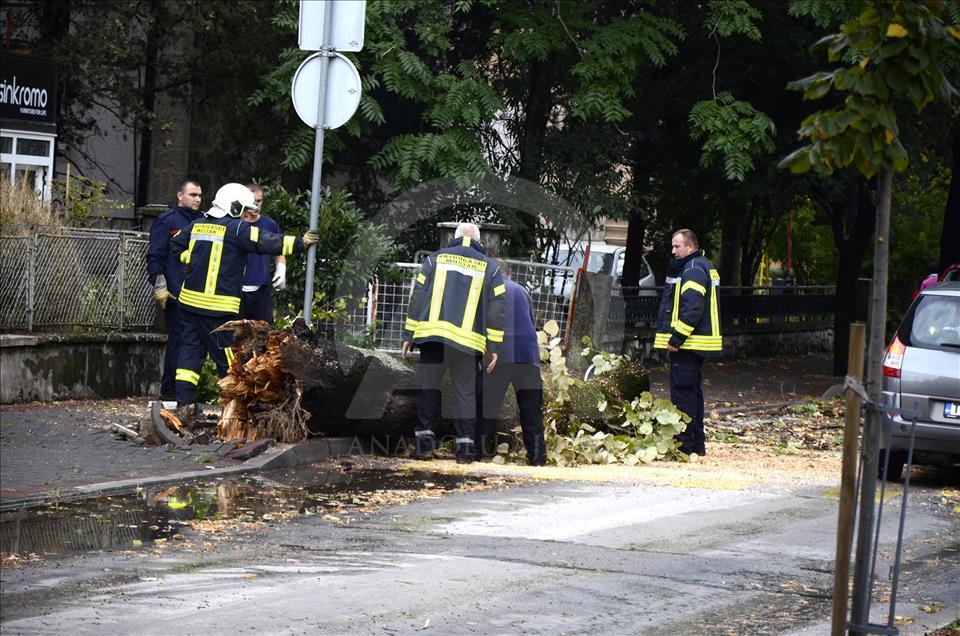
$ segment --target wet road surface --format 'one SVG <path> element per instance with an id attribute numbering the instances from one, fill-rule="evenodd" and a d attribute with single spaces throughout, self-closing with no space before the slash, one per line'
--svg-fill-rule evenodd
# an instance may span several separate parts
<path id="1" fill-rule="evenodd" d="M 441 634 L 542 633 L 742 634 L 825 633 L 830 612 L 836 507 L 831 488 L 814 484 L 796 488 L 697 488 L 641 483 L 546 482 L 399 470 L 371 471 L 334 465 L 295 474 L 269 475 L 250 480 L 196 485 L 100 502 L 88 510 L 63 508 L 4 521 L 3 547 L 8 550 L 11 523 L 19 523 L 19 539 L 61 554 L 16 567 L 3 567 L 2 622 L 4 634 L 62 633 L 200 634 L 254 631 L 258 633 L 399 634 L 428 630 Z M 956 511 L 942 505 L 942 493 L 957 488 L 956 476 L 934 471 L 915 476 L 909 505 L 905 558 L 897 614 L 943 626 L 960 605 L 960 532 Z M 113 515 L 114 520 L 88 531 L 106 538 L 107 527 L 134 526 L 136 531 L 99 544 L 68 541 L 83 534 L 70 527 L 44 545 L 38 537 L 52 528 Z M 877 588 L 883 598 L 900 500 L 896 487 L 884 513 Z M 921 604 L 936 609 L 940 616 L 919 611 Z M 878 605 L 875 620 L 882 620 L 885 606 Z"/>

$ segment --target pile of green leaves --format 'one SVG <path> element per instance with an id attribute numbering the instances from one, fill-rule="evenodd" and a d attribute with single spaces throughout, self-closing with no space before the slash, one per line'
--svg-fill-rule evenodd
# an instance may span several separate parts
<path id="1" fill-rule="evenodd" d="M 620 463 L 630 465 L 664 459 L 684 459 L 674 436 L 683 431 L 690 418 L 681 412 L 668 400 L 654 398 L 649 391 L 649 379 L 642 367 L 627 356 L 595 351 L 587 337 L 582 355 L 593 362 L 594 375 L 588 381 L 572 376 L 562 351 L 558 324 L 550 320 L 539 334 L 545 393 L 544 418 L 548 462 L 561 466 Z M 519 452 L 510 453 L 510 444 L 500 444 L 496 461 L 502 463 L 519 459 Z"/>

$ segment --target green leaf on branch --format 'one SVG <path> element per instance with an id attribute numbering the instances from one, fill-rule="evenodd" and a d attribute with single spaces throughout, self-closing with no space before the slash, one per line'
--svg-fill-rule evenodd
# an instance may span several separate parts
<path id="1" fill-rule="evenodd" d="M 721 92 L 716 99 L 698 102 L 691 110 L 688 117 L 691 127 L 691 136 L 694 140 L 705 139 L 700 164 L 704 167 L 710 167 L 719 161 L 723 162 L 725 175 L 728 180 L 744 182 L 747 174 L 754 168 L 754 158 L 774 150 L 775 125 L 772 120 L 747 102 L 737 101 L 729 92 Z"/>

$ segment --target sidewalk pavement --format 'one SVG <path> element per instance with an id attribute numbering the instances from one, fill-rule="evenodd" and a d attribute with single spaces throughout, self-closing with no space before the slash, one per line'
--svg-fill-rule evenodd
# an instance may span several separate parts
<path id="1" fill-rule="evenodd" d="M 220 443 L 184 448 L 141 446 L 108 431 L 113 423 L 131 428 L 149 416 L 149 399 L 133 398 L 125 400 L 39 403 L 0 406 L 0 511 L 50 501 L 132 489 L 145 484 L 170 483 L 311 462 L 350 449 L 349 443 L 335 448 L 333 440 L 308 442 L 297 447 L 281 444 L 246 462 L 221 458 L 225 448 Z M 830 376 L 830 354 L 785 357 L 708 360 L 704 367 L 704 390 L 707 410 L 812 399 L 838 380 Z M 651 370 L 652 391 L 664 397 L 669 397 L 668 368 L 664 365 Z"/>
<path id="2" fill-rule="evenodd" d="M 136 430 L 140 421 L 149 417 L 149 399 L 129 399 L 105 401 L 79 401 L 6 405 L 0 409 L 0 503 L 6 504 L 15 500 L 27 499 L 46 494 L 55 496 L 79 486 L 205 470 L 204 466 L 219 467 L 234 466 L 241 462 L 217 458 L 215 450 L 219 445 L 198 446 L 182 449 L 138 445 L 108 431 L 113 422 Z M 209 464 L 202 462 L 213 457 L 217 459 Z"/>
<path id="3" fill-rule="evenodd" d="M 843 380 L 832 375 L 832 353 L 818 353 L 813 354 L 767 357 L 743 358 L 707 358 L 703 367 L 703 388 L 706 411 L 728 407 L 744 408 L 758 405 L 818 399 L 827 389 Z M 669 366 L 664 364 L 650 369 L 652 392 L 669 398 Z"/>

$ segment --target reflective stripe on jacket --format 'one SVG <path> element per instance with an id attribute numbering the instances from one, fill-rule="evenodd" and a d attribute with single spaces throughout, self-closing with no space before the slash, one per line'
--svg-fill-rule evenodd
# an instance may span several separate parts
<path id="1" fill-rule="evenodd" d="M 667 276 L 658 314 L 658 321 L 654 349 L 666 349 L 668 344 L 683 350 L 693 351 L 706 356 L 718 356 L 722 351 L 722 340 L 718 296 L 719 274 L 709 261 L 698 251 L 680 260 L 674 277 Z"/>
<path id="2" fill-rule="evenodd" d="M 484 252 L 480 244 L 465 237 L 454 240 L 449 246 L 427 257 L 415 280 L 404 329 L 404 340 L 417 343 L 428 342 L 446 343 L 466 352 L 495 352 L 503 341 L 505 283 L 499 268 Z"/>
<path id="3" fill-rule="evenodd" d="M 197 313 L 211 315 L 239 314 L 241 289 L 248 253 L 279 255 L 286 256 L 304 251 L 302 238 L 269 233 L 239 219 L 206 217 L 196 221 L 175 235 L 170 242 L 170 249 L 184 266 L 185 277 L 178 299 L 184 309 Z"/>

